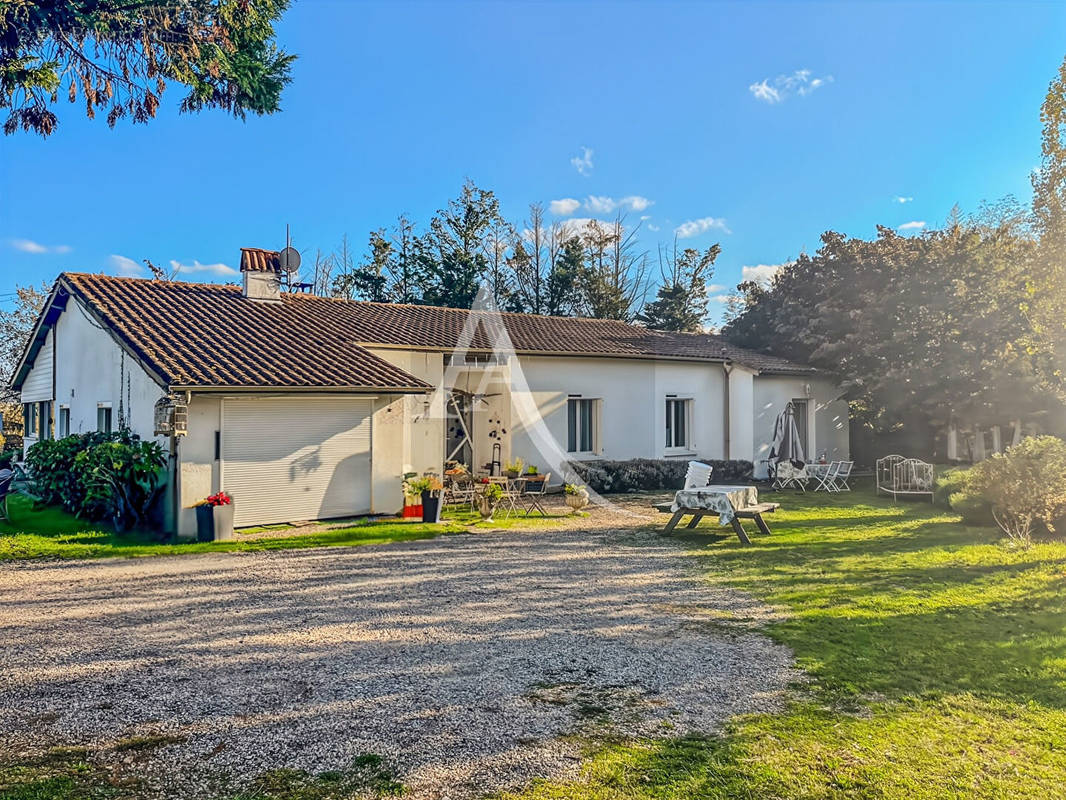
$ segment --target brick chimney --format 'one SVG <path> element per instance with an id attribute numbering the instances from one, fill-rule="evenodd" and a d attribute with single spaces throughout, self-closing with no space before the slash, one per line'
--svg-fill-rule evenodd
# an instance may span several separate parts
<path id="1" fill-rule="evenodd" d="M 243 297 L 255 300 L 280 302 L 280 269 L 279 252 L 254 248 L 242 248 L 240 266 L 243 282 Z"/>

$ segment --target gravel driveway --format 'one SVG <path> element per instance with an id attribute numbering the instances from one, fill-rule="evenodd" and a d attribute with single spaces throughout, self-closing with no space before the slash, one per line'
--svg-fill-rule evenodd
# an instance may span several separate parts
<path id="1" fill-rule="evenodd" d="M 85 745 L 106 752 L 122 737 L 176 733 L 186 741 L 158 748 L 137 763 L 162 795 L 202 798 L 220 774 L 238 781 L 279 766 L 318 770 L 341 768 L 363 753 L 381 754 L 417 798 L 472 797 L 522 785 L 532 777 L 565 777 L 577 770 L 578 753 L 561 735 L 609 725 L 622 734 L 664 736 L 713 731 L 732 714 L 777 708 L 785 686 L 797 678 L 787 651 L 735 620 L 757 618 L 766 610 L 739 593 L 706 587 L 674 544 L 604 532 L 558 531 L 449 536 L 381 547 L 337 548 L 0 567 L 0 709 L 4 709 L 0 747 L 8 760 L 55 745 Z"/>

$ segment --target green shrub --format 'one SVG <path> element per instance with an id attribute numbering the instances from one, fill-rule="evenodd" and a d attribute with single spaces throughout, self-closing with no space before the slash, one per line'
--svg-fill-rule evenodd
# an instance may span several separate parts
<path id="1" fill-rule="evenodd" d="M 971 503 L 971 496 L 987 504 L 996 523 L 1013 541 L 1029 544 L 1034 525 L 1039 525 L 1051 533 L 1056 533 L 1056 522 L 1066 516 L 1066 443 L 1054 436 L 1028 437 L 1002 454 L 997 454 L 979 463 L 969 470 L 965 482 L 965 503 Z"/>
<path id="2" fill-rule="evenodd" d="M 162 478 L 167 457 L 156 442 L 145 442 L 127 430 L 111 434 L 98 433 L 76 434 L 57 440 L 43 440 L 30 447 L 26 456 L 27 465 L 33 477 L 36 496 L 46 505 L 57 505 L 87 520 L 109 520 L 119 531 L 144 524 L 163 486 Z"/>
<path id="3" fill-rule="evenodd" d="M 988 501 L 972 487 L 973 468 L 961 468 L 957 467 L 947 470 L 937 478 L 934 493 L 934 502 L 943 507 L 951 509 L 960 515 L 966 524 L 978 526 L 992 526 L 996 524 Z"/>
<path id="4" fill-rule="evenodd" d="M 601 461 L 571 462 L 570 466 L 588 487 L 599 493 L 620 492 L 632 492 L 644 490 L 679 489 L 683 487 L 688 465 L 687 460 L 634 459 L 626 461 Z M 752 462 L 740 460 L 704 460 L 712 469 L 712 483 L 751 480 Z"/>
<path id="5" fill-rule="evenodd" d="M 80 515 L 90 519 L 109 519 L 118 531 L 144 526 L 151 510 L 164 485 L 161 479 L 166 462 L 164 451 L 156 442 L 146 441 L 111 441 L 100 443 L 78 453 L 75 459 L 75 472 L 81 485 L 83 496 Z"/>

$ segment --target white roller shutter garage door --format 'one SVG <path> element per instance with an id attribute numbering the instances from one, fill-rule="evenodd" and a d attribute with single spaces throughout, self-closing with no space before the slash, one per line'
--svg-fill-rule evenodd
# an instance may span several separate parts
<path id="1" fill-rule="evenodd" d="M 222 488 L 235 498 L 235 527 L 288 521 L 323 519 L 368 513 L 371 509 L 371 403 L 370 399 L 318 398 L 269 398 L 261 399 L 224 399 L 221 441 Z"/>

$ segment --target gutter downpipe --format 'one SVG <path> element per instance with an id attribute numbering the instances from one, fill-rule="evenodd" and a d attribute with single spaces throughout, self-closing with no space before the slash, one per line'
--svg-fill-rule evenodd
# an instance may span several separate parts
<path id="1" fill-rule="evenodd" d="M 731 424 L 730 380 L 733 364 L 728 360 L 722 362 L 723 371 L 725 376 L 724 389 L 723 418 L 724 416 L 723 443 L 723 460 L 730 460 L 731 452 L 731 438 L 730 434 Z"/>

